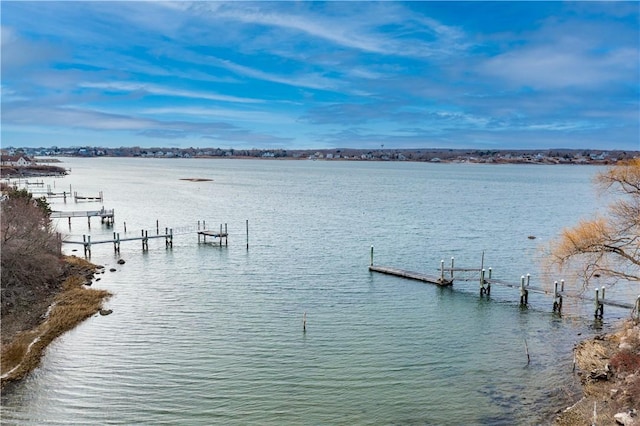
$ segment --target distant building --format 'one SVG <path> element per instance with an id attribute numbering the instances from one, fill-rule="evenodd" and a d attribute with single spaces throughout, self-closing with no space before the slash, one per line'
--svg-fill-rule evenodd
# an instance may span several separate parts
<path id="1" fill-rule="evenodd" d="M 30 166 L 33 162 L 29 157 L 22 155 L 1 155 L 1 165 L 5 166 L 22 167 Z"/>

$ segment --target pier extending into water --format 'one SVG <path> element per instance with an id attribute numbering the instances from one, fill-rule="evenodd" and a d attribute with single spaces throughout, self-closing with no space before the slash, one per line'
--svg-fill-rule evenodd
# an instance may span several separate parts
<path id="1" fill-rule="evenodd" d="M 484 261 L 484 253 L 481 268 L 455 268 L 453 256 L 450 267 L 444 267 L 445 260 L 441 260 L 439 275 L 432 275 L 391 267 L 374 265 L 373 259 L 374 249 L 371 245 L 371 258 L 369 270 L 375 272 L 416 280 L 440 286 L 454 286 L 454 272 L 473 272 L 479 274 L 479 292 L 481 297 L 490 295 L 492 285 L 518 289 L 520 296 L 520 306 L 528 306 L 528 293 L 535 293 L 553 296 L 553 312 L 562 315 L 563 298 L 572 298 L 592 303 L 594 307 L 594 317 L 602 320 L 605 305 L 631 310 L 632 314 L 636 319 L 640 321 L 640 294 L 634 303 L 627 303 L 610 300 L 605 298 L 605 287 L 595 289 L 593 298 L 580 294 L 567 293 L 564 288 L 565 280 L 555 281 L 553 290 L 530 285 L 530 274 L 522 275 L 519 284 L 500 279 L 492 278 L 492 268 L 485 269 L 483 265 Z M 459 279 L 464 282 L 470 279 Z"/>
<path id="2" fill-rule="evenodd" d="M 200 230 L 200 222 L 198 222 L 198 233 L 197 231 L 198 239 L 199 244 L 202 236 L 202 242 L 207 243 L 207 237 L 219 239 L 219 245 L 222 246 L 223 240 L 226 247 L 228 244 L 228 240 L 227 223 L 224 224 L 224 231 L 223 230 L 223 225 L 220 223 L 220 228 L 218 232 L 211 230 L 204 229 Z M 206 225 L 203 221 L 203 228 L 206 228 Z"/>
<path id="3" fill-rule="evenodd" d="M 75 244 L 83 246 L 85 257 L 90 257 L 92 246 L 98 244 L 113 244 L 114 252 L 120 254 L 120 245 L 124 242 L 137 241 L 141 242 L 143 252 L 149 249 L 148 240 L 163 238 L 165 239 L 165 248 L 173 248 L 173 239 L 175 235 L 193 234 L 195 232 L 198 237 L 198 243 L 207 243 L 207 237 L 219 239 L 219 243 L 214 245 L 222 246 L 224 239 L 224 245 L 228 246 L 228 235 L 227 224 L 220 224 L 219 231 L 209 230 L 205 221 L 198 221 L 197 227 L 191 226 L 177 228 L 176 233 L 173 228 L 165 227 L 164 233 L 161 233 L 158 220 L 156 220 L 156 230 L 155 235 L 147 230 L 141 230 L 139 236 L 129 236 L 121 237 L 120 232 L 113 232 L 112 238 L 104 237 L 99 240 L 92 240 L 91 235 L 82 234 L 82 241 L 77 240 L 64 240 L 64 244 Z M 248 238 L 248 220 L 246 221 L 247 233 L 247 251 L 249 247 Z M 123 230 L 126 235 L 126 222 Z"/>
<path id="4" fill-rule="evenodd" d="M 101 223 L 109 225 L 113 225 L 115 216 L 114 209 L 106 209 L 103 206 L 101 210 L 80 211 L 52 211 L 50 214 L 50 218 L 54 219 L 57 218 L 68 218 L 69 227 L 71 224 L 71 219 L 78 217 L 86 217 L 88 221 L 88 227 L 91 228 L 91 217 L 100 217 Z"/>

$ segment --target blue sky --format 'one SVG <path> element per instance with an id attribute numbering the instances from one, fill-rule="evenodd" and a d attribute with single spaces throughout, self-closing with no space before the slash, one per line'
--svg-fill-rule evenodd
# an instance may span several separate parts
<path id="1" fill-rule="evenodd" d="M 414 148 L 537 149 L 559 148 L 640 150 L 640 2 L 292 2 L 22 2 L 1 1 L 1 55 L 2 146 L 70 146 L 213 147 L 241 149 Z"/>

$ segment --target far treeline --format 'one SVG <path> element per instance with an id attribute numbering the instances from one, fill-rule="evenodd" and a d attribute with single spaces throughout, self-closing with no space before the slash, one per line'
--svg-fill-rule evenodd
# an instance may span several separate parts
<path id="1" fill-rule="evenodd" d="M 21 148 L 13 150 L 33 157 L 60 156 L 101 157 L 202 158 L 240 158 L 336 160 L 365 161 L 390 161 L 512 163 L 545 164 L 612 164 L 622 160 L 627 160 L 640 157 L 640 151 L 580 149 L 498 150 L 417 148 L 405 149 L 401 148 L 393 149 L 381 147 L 366 149 L 343 148 L 321 149 L 244 149 L 200 147 L 179 148 L 163 147 L 125 147 L 113 148 L 85 146 L 69 148 Z"/>

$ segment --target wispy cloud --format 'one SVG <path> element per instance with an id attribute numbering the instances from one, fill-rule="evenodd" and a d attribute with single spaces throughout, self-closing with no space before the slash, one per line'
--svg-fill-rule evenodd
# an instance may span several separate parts
<path id="1" fill-rule="evenodd" d="M 101 137 L 112 133 L 115 145 L 119 139 L 150 145 L 156 139 L 191 142 L 195 138 L 210 143 L 300 147 L 329 146 L 491 146 L 496 147 L 567 146 L 639 149 L 640 50 L 639 9 L 625 2 L 496 2 L 84 2 L 69 7 L 63 2 L 3 2 L 2 25 L 2 144 L 39 143 L 32 136 L 52 128 L 62 144 L 73 144 L 78 129 Z"/>

